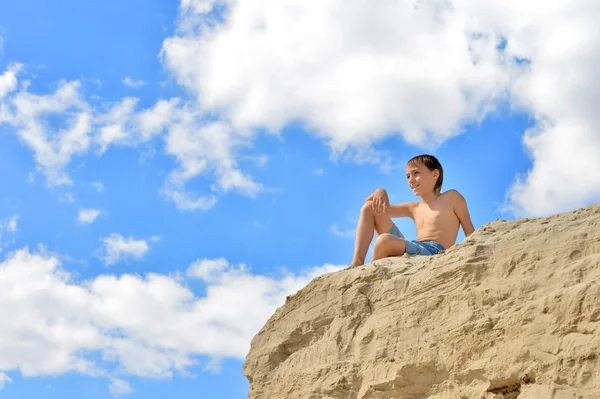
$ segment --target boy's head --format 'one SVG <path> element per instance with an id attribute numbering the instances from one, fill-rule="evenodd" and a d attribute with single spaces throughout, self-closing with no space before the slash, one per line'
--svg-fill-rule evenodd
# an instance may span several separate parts
<path id="1" fill-rule="evenodd" d="M 431 189 L 436 193 L 440 193 L 443 181 L 443 169 L 440 163 L 436 157 L 428 154 L 422 154 L 414 157 L 407 162 L 406 170 L 406 174 L 409 184 L 417 196 L 424 194 Z"/>

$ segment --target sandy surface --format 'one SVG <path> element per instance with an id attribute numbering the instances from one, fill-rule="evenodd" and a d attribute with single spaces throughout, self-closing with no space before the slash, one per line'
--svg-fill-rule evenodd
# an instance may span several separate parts
<path id="1" fill-rule="evenodd" d="M 265 399 L 320 398 L 517 398 L 600 398 L 600 203 L 588 208 L 544 218 L 493 222 L 482 227 L 461 243 L 434 257 L 400 257 L 384 259 L 362 267 L 321 276 L 291 297 L 276 312 L 253 340 L 243 369 L 250 382 L 250 398 Z"/>

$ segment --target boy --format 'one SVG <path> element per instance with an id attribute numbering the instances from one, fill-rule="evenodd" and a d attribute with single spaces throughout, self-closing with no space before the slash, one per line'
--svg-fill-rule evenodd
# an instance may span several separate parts
<path id="1" fill-rule="evenodd" d="M 441 188 L 443 181 L 443 169 L 437 158 L 431 155 L 418 155 L 407 162 L 406 175 L 409 186 L 417 196 L 421 197 L 421 201 L 390 205 L 387 193 L 384 189 L 378 189 L 368 197 L 361 210 L 356 235 L 354 254 L 350 268 L 363 265 L 370 244 L 375 230 L 379 235 L 375 241 L 372 261 L 392 256 L 399 256 L 405 253 L 412 255 L 433 255 L 454 245 L 458 234 L 459 225 L 462 225 L 465 236 L 469 236 L 474 230 L 466 202 L 462 195 L 455 190 L 451 190 L 441 193 Z M 391 219 L 397 217 L 410 217 L 415 221 L 417 230 L 417 240 L 407 241 Z"/>

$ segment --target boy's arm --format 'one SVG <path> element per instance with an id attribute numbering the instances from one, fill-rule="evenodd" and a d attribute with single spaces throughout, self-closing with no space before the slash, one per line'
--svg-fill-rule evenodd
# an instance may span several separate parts
<path id="1" fill-rule="evenodd" d="M 411 217 L 414 221 L 413 211 L 415 207 L 418 203 L 416 202 L 407 202 L 403 203 L 390 205 L 388 209 L 387 208 L 387 213 L 388 217 L 392 218 L 403 217 Z"/>
<path id="2" fill-rule="evenodd" d="M 466 237 L 473 233 L 475 229 L 472 223 L 466 201 L 464 197 L 457 191 L 453 190 L 455 194 L 454 207 L 455 212 L 462 227 L 464 233 Z"/>
<path id="3" fill-rule="evenodd" d="M 386 207 L 384 212 L 387 216 L 391 218 L 404 217 L 409 217 L 414 219 L 413 214 L 413 210 L 417 202 L 406 202 L 399 204 L 391 204 Z M 377 189 L 364 201 L 366 202 L 372 200 L 378 190 L 386 191 L 383 189 Z"/>

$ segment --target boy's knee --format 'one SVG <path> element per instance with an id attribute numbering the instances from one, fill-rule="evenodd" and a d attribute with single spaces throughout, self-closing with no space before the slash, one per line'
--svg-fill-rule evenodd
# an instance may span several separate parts
<path id="1" fill-rule="evenodd" d="M 376 239 L 374 244 L 375 248 L 380 248 L 384 247 L 389 244 L 389 243 L 395 239 L 397 239 L 398 238 L 393 235 L 388 233 L 384 233 L 384 234 L 379 235 Z"/>
<path id="2" fill-rule="evenodd" d="M 366 214 L 371 214 L 373 213 L 372 200 L 367 200 L 363 205 L 361 209 L 361 213 Z"/>
<path id="3" fill-rule="evenodd" d="M 405 240 L 388 233 L 385 233 L 378 236 L 374 244 L 374 258 L 377 259 L 384 257 L 391 256 L 397 256 L 402 255 L 406 252 L 406 247 Z"/>

